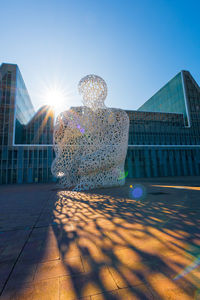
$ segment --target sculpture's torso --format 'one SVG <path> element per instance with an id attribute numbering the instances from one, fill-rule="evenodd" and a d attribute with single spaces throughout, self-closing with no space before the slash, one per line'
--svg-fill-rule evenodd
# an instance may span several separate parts
<path id="1" fill-rule="evenodd" d="M 76 186 L 80 180 L 80 178 L 83 174 L 88 176 L 100 172 L 103 174 L 104 169 L 108 171 L 111 167 L 115 169 L 115 174 L 117 165 L 124 163 L 127 149 L 129 120 L 127 115 L 123 110 L 111 108 L 99 109 L 94 111 L 87 107 L 83 106 L 81 107 L 74 107 L 69 110 L 62 113 L 58 116 L 54 137 L 56 147 L 55 148 L 57 155 L 57 165 L 63 165 L 62 174 L 70 174 L 75 180 L 66 179 L 70 182 L 65 184 L 66 185 Z M 119 176 L 124 172 L 120 166 L 118 174 L 114 176 Z M 119 162 L 117 164 L 113 163 L 113 158 Z M 101 165 L 105 157 L 106 164 Z M 96 187 L 101 185 L 100 183 L 95 185 Z M 54 168 L 57 167 L 55 163 Z M 61 179 L 63 180 L 65 176 Z"/>
<path id="2" fill-rule="evenodd" d="M 80 93 L 82 94 L 84 106 L 78 107 L 74 107 L 69 110 L 62 113 L 57 117 L 54 133 L 54 148 L 56 157 L 52 164 L 52 172 L 56 177 L 60 179 L 60 184 L 65 187 L 77 190 L 84 190 L 99 187 L 122 185 L 125 181 L 123 176 L 124 172 L 124 165 L 128 144 L 129 117 L 123 110 L 111 108 L 108 108 L 103 104 L 107 94 L 107 86 L 105 82 L 101 77 L 94 75 L 88 75 L 80 80 L 78 87 Z"/>

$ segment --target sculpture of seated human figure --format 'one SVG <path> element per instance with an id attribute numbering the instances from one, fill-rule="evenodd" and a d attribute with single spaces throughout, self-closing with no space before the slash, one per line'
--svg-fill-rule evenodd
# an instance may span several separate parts
<path id="1" fill-rule="evenodd" d="M 83 102 L 84 106 L 70 108 L 69 110 L 62 113 L 57 117 L 54 133 L 54 148 L 56 155 L 51 168 L 53 175 L 58 178 L 61 186 L 79 191 L 102 187 L 118 186 L 125 184 L 124 167 L 128 144 L 129 118 L 125 111 L 118 109 L 105 107 L 104 101 L 107 95 L 107 87 L 105 82 L 101 77 L 94 75 L 88 75 L 79 82 L 79 91 L 83 97 Z"/>

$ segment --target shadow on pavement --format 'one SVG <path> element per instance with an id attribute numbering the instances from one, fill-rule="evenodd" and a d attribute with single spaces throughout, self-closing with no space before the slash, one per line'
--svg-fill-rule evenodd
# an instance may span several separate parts
<path id="1" fill-rule="evenodd" d="M 75 192 L 52 188 L 48 198 L 27 235 L 25 244 L 18 257 L 6 283 L 2 296 L 9 299 L 82 299 L 92 300 L 107 299 L 182 299 L 197 299 L 200 286 L 199 258 L 200 252 L 200 211 L 199 207 L 200 191 L 196 189 L 186 189 L 177 185 L 161 183 L 157 185 L 144 182 L 143 186 L 146 191 L 146 196 L 140 200 L 135 200 L 130 197 L 129 185 L 119 188 L 95 190 L 88 192 Z"/>

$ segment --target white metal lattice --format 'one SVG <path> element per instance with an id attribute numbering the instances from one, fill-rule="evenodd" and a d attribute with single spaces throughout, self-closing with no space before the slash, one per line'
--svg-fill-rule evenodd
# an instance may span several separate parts
<path id="1" fill-rule="evenodd" d="M 101 77 L 94 75 L 89 75 L 80 80 L 78 87 L 79 92 L 82 96 L 84 106 L 71 108 L 67 111 L 61 113 L 57 118 L 54 130 L 54 148 L 56 155 L 51 168 L 53 175 L 57 177 L 61 186 L 68 188 L 72 188 L 77 191 L 86 190 L 99 187 L 105 187 L 123 185 L 125 181 L 124 170 L 124 164 L 127 151 L 128 143 L 129 117 L 124 110 L 112 108 L 107 108 L 104 103 L 107 93 L 107 86 L 105 82 Z"/>

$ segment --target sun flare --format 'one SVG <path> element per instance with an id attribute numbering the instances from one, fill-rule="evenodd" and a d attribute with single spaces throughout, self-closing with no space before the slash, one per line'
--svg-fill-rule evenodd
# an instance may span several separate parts
<path id="1" fill-rule="evenodd" d="M 44 98 L 48 105 L 53 106 L 55 109 L 57 104 L 64 103 L 66 99 L 66 97 L 64 91 L 57 87 L 53 87 L 49 88 L 45 91 Z"/>
<path id="2" fill-rule="evenodd" d="M 67 109 L 71 106 L 71 95 L 70 91 L 67 91 L 63 86 L 58 84 L 53 84 L 55 85 L 48 86 L 46 85 L 41 95 L 42 101 L 43 103 L 52 107 L 55 113 L 55 117 L 56 116 L 61 112 Z"/>

